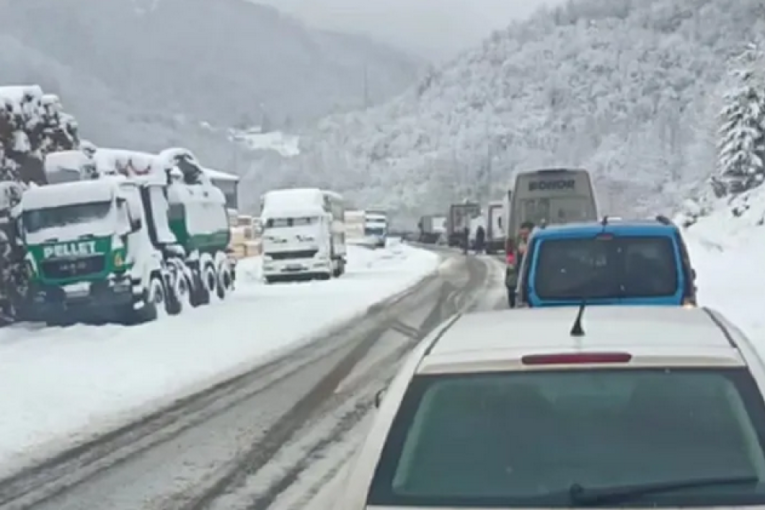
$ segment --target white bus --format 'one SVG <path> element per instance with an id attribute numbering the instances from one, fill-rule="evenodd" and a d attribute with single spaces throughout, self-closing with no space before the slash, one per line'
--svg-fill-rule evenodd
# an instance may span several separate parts
<path id="1" fill-rule="evenodd" d="M 519 173 L 516 177 L 512 193 L 508 192 L 507 201 L 510 207 L 505 213 L 507 220 L 505 231 L 506 238 L 514 239 L 523 223 L 530 222 L 537 226 L 545 224 L 558 224 L 585 221 L 598 221 L 597 205 L 594 191 L 588 171 L 581 169 L 546 169 Z"/>
<path id="2" fill-rule="evenodd" d="M 341 276 L 345 271 L 346 253 L 343 198 L 339 194 L 314 188 L 272 190 L 261 197 L 261 217 L 263 265 L 263 274 L 267 283 L 300 279 L 328 279 Z"/>

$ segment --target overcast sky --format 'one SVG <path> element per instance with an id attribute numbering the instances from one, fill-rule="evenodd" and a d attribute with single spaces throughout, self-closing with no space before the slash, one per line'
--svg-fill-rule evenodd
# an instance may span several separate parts
<path id="1" fill-rule="evenodd" d="M 526 17 L 540 5 L 559 3 L 560 0 L 252 0 L 277 7 L 285 12 L 296 15 L 308 23 L 318 27 L 344 31 L 361 32 L 383 41 L 436 60 L 450 57 L 460 50 L 478 43 L 495 29 L 503 28 L 513 19 Z"/>

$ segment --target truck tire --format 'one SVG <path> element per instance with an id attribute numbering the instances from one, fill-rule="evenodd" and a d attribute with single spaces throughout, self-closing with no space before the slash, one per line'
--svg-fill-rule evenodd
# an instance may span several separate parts
<path id="1" fill-rule="evenodd" d="M 177 315 L 182 312 L 185 304 L 189 298 L 189 285 L 185 276 L 181 273 L 176 273 L 176 277 L 171 280 L 172 284 L 171 286 L 167 287 L 168 292 L 166 292 L 166 310 L 169 315 Z"/>
<path id="2" fill-rule="evenodd" d="M 343 260 L 341 259 L 337 259 L 336 262 L 335 266 L 333 269 L 332 273 L 332 277 L 337 278 L 338 278 L 344 273 Z"/>
<path id="3" fill-rule="evenodd" d="M 217 292 L 218 280 L 218 276 L 215 270 L 215 268 L 212 262 L 208 262 L 204 267 L 202 273 L 202 278 L 204 282 L 208 295 L 208 303 L 209 301 L 209 296 Z"/>
<path id="4" fill-rule="evenodd" d="M 192 280 L 189 295 L 191 307 L 194 307 L 209 304 L 210 300 L 210 295 L 202 272 L 197 268 L 193 268 L 191 272 L 192 276 Z"/>
<path id="5" fill-rule="evenodd" d="M 161 278 L 157 276 L 153 276 L 150 280 L 148 289 L 144 292 L 144 307 L 138 310 L 131 310 L 133 313 L 132 324 L 139 324 L 151 322 L 157 319 L 160 311 L 165 309 L 165 300 L 166 292 Z"/>
<path id="6" fill-rule="evenodd" d="M 221 264 L 217 272 L 216 271 L 217 277 L 216 293 L 219 299 L 223 300 L 231 289 L 232 281 L 230 270 L 227 264 Z"/>

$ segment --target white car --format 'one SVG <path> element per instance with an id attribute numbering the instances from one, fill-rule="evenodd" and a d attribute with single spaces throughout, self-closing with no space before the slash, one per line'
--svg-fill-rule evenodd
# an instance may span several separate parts
<path id="1" fill-rule="evenodd" d="M 544 308 L 469 314 L 452 318 L 430 335 L 408 360 L 378 402 L 377 416 L 353 463 L 334 509 L 347 510 L 531 508 L 590 507 L 649 507 L 653 508 L 765 506 L 765 368 L 749 339 L 719 313 L 705 308 L 608 306 L 585 308 Z"/>

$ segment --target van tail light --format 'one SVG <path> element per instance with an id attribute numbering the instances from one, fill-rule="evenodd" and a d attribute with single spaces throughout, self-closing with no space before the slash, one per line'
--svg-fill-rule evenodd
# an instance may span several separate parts
<path id="1" fill-rule="evenodd" d="M 632 359 L 632 355 L 628 353 L 610 352 L 602 352 L 598 353 L 572 353 L 525 355 L 520 359 L 523 365 L 556 365 L 579 364 L 616 363 L 627 363 Z"/>
<path id="2" fill-rule="evenodd" d="M 515 265 L 515 255 L 512 253 L 510 253 L 506 255 L 506 261 L 507 265 Z"/>

